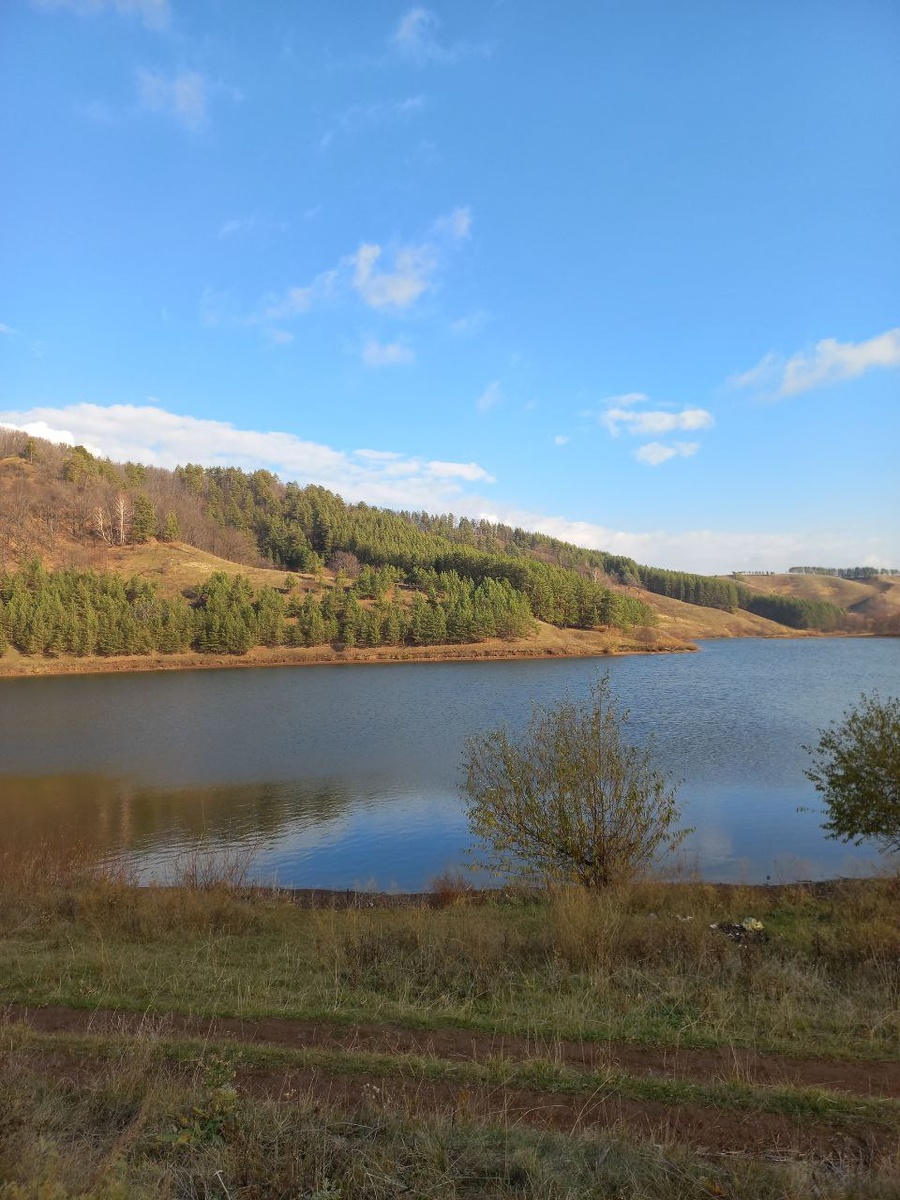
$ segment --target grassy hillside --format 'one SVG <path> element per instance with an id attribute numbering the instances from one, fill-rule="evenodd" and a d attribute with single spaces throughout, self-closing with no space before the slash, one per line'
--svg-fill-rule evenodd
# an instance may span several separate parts
<path id="1" fill-rule="evenodd" d="M 765 576 L 743 576 L 740 581 L 746 589 L 763 594 L 778 594 L 805 600 L 830 602 L 843 608 L 850 616 L 849 631 L 866 631 L 887 634 L 900 633 L 900 576 L 877 576 L 869 580 L 861 581 L 826 575 L 785 573 Z"/>
<path id="2" fill-rule="evenodd" d="M 350 505 L 321 487 L 283 484 L 268 472 L 188 466 L 171 471 L 97 459 L 81 447 L 56 446 L 0 429 L 0 471 L 0 671 L 78 659 L 90 670 L 96 657 L 121 664 L 135 655 L 146 665 L 184 665 L 184 656 L 243 656 L 248 661 L 330 661 L 335 659 L 597 653 L 677 649 L 695 637 L 792 635 L 815 632 L 892 632 L 898 613 L 898 590 L 884 577 L 862 582 L 817 575 L 720 579 L 642 566 L 629 559 L 495 523 Z"/>

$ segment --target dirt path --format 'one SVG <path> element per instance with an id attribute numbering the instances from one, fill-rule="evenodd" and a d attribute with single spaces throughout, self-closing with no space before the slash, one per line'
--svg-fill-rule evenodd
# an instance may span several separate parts
<path id="1" fill-rule="evenodd" d="M 539 1058 L 594 1074 L 613 1069 L 640 1078 L 657 1078 L 703 1082 L 731 1081 L 753 1086 L 815 1087 L 863 1096 L 900 1098 L 900 1062 L 796 1058 L 741 1049 L 692 1049 L 636 1046 L 622 1043 L 549 1040 L 504 1034 L 487 1034 L 450 1028 L 422 1031 L 390 1025 L 368 1024 L 340 1025 L 308 1020 L 270 1017 L 254 1019 L 192 1017 L 177 1013 L 159 1014 L 73 1009 L 60 1006 L 36 1007 L 10 1005 L 4 1010 L 10 1020 L 24 1023 L 39 1032 L 178 1035 L 297 1049 L 310 1048 L 377 1054 L 430 1056 L 450 1061 L 483 1062 L 494 1059 L 520 1063 Z"/>
<path id="2" fill-rule="evenodd" d="M 285 1104 L 303 1104 L 348 1115 L 371 1128 L 381 1120 L 399 1116 L 415 1121 L 431 1117 L 451 1118 L 452 1122 L 538 1129 L 566 1133 L 616 1132 L 646 1138 L 658 1144 L 679 1143 L 702 1155 L 778 1160 L 817 1160 L 865 1171 L 896 1152 L 896 1130 L 879 1125 L 837 1121 L 759 1111 L 744 1111 L 690 1102 L 671 1103 L 624 1098 L 601 1086 L 593 1095 L 574 1095 L 511 1085 L 464 1084 L 318 1069 L 265 1068 L 238 1064 L 231 1082 L 238 1094 Z M 90 1053 L 33 1047 L 16 1052 L 16 1070 L 52 1079 L 77 1093 L 107 1078 L 118 1066 Z M 196 1076 L 194 1063 L 167 1064 L 165 1070 L 187 1082 Z"/>
<path id="3" fill-rule="evenodd" d="M 627 1099 L 602 1093 L 575 1097 L 553 1092 L 507 1086 L 479 1086 L 354 1075 L 332 1075 L 317 1071 L 239 1070 L 235 1082 L 239 1089 L 283 1101 L 304 1098 L 353 1111 L 362 1110 L 372 1118 L 400 1111 L 414 1118 L 437 1114 L 486 1124 L 519 1125 L 567 1133 L 597 1130 L 620 1130 L 661 1143 L 673 1141 L 689 1145 L 698 1153 L 737 1155 L 759 1158 L 810 1158 L 868 1166 L 896 1148 L 896 1132 L 864 1125 L 855 1130 L 825 1122 L 757 1111 L 743 1112 L 691 1103 L 668 1104 Z"/>

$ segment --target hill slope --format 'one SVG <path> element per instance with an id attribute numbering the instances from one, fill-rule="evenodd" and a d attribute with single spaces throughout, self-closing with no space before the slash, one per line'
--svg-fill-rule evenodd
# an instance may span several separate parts
<path id="1" fill-rule="evenodd" d="M 0 670 L 44 669 L 76 656 L 88 670 L 96 659 L 183 666 L 191 658 L 244 655 L 248 661 L 319 661 L 448 656 L 587 654 L 684 649 L 694 637 L 788 636 L 815 631 L 888 631 L 900 611 L 900 587 L 885 578 L 862 581 L 803 575 L 719 579 L 646 567 L 625 558 L 495 523 L 350 505 L 321 487 L 284 485 L 268 472 L 186 465 L 173 471 L 96 459 L 81 447 L 54 446 L 0 429 L 0 449 L 18 450 L 0 460 L 0 647 L 8 646 Z"/>

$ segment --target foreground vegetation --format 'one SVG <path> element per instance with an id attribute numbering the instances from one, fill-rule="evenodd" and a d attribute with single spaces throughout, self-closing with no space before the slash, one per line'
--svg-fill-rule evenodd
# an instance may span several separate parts
<path id="1" fill-rule="evenodd" d="M 583 891 L 470 893 L 461 880 L 443 879 L 424 903 L 341 895 L 316 908 L 309 897 L 245 889 L 238 865 L 194 861 L 179 888 L 135 888 L 128 879 L 74 856 L 45 852 L 35 858 L 7 855 L 2 862 L 0 911 L 0 1164 L 1 1196 L 469 1196 L 890 1196 L 899 1186 L 900 931 L 896 922 L 900 878 L 766 889 L 647 882 L 592 895 Z M 763 922 L 765 931 L 737 932 L 748 914 Z"/>

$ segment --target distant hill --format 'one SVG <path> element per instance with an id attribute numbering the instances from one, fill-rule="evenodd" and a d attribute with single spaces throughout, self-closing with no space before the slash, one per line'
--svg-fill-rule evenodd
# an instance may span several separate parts
<path id="1" fill-rule="evenodd" d="M 567 653 L 676 648 L 690 638 L 708 636 L 782 636 L 798 631 L 896 632 L 900 603 L 898 581 L 880 577 L 865 582 L 815 575 L 716 578 L 643 566 L 624 556 L 579 547 L 533 532 L 486 521 L 351 505 L 322 487 L 284 484 L 269 472 L 185 465 L 172 471 L 96 458 L 82 447 L 59 446 L 0 428 L 0 644 L 19 654 L 58 656 L 200 653 L 245 655 L 257 646 L 347 650 L 501 645 Z"/>
<path id="2" fill-rule="evenodd" d="M 883 634 L 900 634 L 900 576 L 877 575 L 865 580 L 848 579 L 833 575 L 786 573 L 761 577 L 753 576 L 742 577 L 741 582 L 748 590 L 766 594 L 777 594 L 808 601 L 822 601 L 839 606 L 848 614 L 848 628 Z"/>

